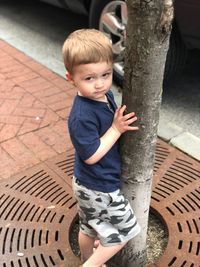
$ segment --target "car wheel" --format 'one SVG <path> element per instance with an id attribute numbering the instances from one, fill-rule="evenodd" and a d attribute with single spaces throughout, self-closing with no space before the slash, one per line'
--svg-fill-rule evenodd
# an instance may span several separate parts
<path id="1" fill-rule="evenodd" d="M 179 30 L 176 23 L 174 22 L 172 26 L 172 29 L 169 43 L 169 47 L 166 60 L 164 76 L 164 84 L 166 84 L 175 78 L 176 75 L 182 71 L 186 63 L 186 62 L 188 51 L 183 41 L 182 40 Z"/>
<path id="2" fill-rule="evenodd" d="M 123 66 L 124 64 L 124 58 L 123 54 L 125 47 L 126 26 L 127 22 L 127 9 L 125 1 L 116 1 L 100 0 L 98 1 L 93 1 L 91 6 L 89 19 L 89 23 L 90 27 L 99 29 L 112 41 L 114 61 L 113 70 L 114 68 L 114 79 L 117 83 L 121 85 L 123 80 L 124 72 Z"/>

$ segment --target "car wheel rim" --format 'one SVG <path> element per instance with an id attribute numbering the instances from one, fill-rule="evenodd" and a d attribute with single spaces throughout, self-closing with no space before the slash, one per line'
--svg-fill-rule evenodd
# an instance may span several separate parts
<path id="1" fill-rule="evenodd" d="M 103 10 L 100 18 L 99 29 L 111 40 L 113 49 L 114 63 L 114 70 L 116 74 L 122 78 L 124 73 L 123 67 L 124 63 L 124 59 L 125 39 L 126 34 L 127 16 L 127 7 L 125 2 L 123 1 L 112 1 L 106 5 Z"/>

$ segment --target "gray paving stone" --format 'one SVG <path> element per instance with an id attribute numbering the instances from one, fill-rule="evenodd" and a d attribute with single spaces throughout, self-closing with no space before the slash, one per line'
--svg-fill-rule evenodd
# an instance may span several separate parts
<path id="1" fill-rule="evenodd" d="M 183 129 L 175 124 L 170 122 L 166 124 L 164 122 L 160 121 L 158 127 L 158 136 L 162 138 L 162 139 L 166 141 L 170 141 L 170 140 L 183 132 Z"/>
<path id="2" fill-rule="evenodd" d="M 196 159 L 200 161 L 200 139 L 188 132 L 184 132 L 179 135 L 175 137 L 170 140 L 170 144 L 171 144 L 189 155 Z"/>

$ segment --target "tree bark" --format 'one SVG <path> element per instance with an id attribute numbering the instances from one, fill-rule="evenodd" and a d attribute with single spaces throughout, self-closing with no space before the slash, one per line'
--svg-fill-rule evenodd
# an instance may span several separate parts
<path id="1" fill-rule="evenodd" d="M 125 71 L 122 98 L 122 102 L 127 105 L 127 112 L 134 111 L 138 118 L 139 131 L 135 132 L 128 132 L 124 134 L 121 140 L 122 172 L 122 177 L 124 184 L 123 189 L 124 193 L 129 200 L 135 212 L 137 218 L 142 229 L 140 234 L 131 240 L 121 252 L 117 256 L 113 258 L 109 266 L 132 267 L 142 267 L 146 266 L 146 240 L 151 192 L 151 188 L 153 173 L 154 155 L 157 136 L 157 129 L 159 118 L 159 111 L 161 103 L 162 89 L 164 69 L 173 15 L 173 5 L 172 0 L 127 0 L 128 15 L 127 33 L 125 55 Z"/>

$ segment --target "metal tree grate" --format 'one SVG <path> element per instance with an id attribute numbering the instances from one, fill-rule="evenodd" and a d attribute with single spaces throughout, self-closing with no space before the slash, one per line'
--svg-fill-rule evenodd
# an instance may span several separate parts
<path id="1" fill-rule="evenodd" d="M 75 200 L 72 196 L 71 188 L 57 175 L 49 169 L 46 165 L 42 164 L 10 179 L 5 182 L 1 182 L 0 207 L 0 254 L 0 267 L 43 267 L 58 266 L 73 267 L 79 265 L 79 260 L 73 254 L 70 248 L 69 239 L 69 232 L 72 224 L 76 217 Z"/>
<path id="2" fill-rule="evenodd" d="M 80 262 L 74 255 L 70 247 L 69 238 L 70 229 L 76 219 L 75 199 L 72 197 L 71 186 L 71 181 L 73 170 L 74 155 L 72 150 L 45 162 L 45 164 L 41 164 L 5 181 L 1 182 L 0 207 L 0 267 L 50 267 L 54 266 L 63 267 L 74 267 L 79 266 Z M 176 149 L 159 140 L 158 139 L 156 151 L 156 157 L 154 169 L 154 177 L 151 207 L 155 214 L 161 218 L 168 228 L 169 238 L 167 247 L 163 255 L 156 263 L 148 266 L 166 267 L 168 266 L 177 267 L 200 267 L 200 191 L 199 187 L 200 183 L 200 166 L 198 162 L 190 158 Z"/>

